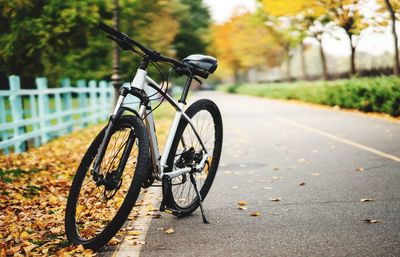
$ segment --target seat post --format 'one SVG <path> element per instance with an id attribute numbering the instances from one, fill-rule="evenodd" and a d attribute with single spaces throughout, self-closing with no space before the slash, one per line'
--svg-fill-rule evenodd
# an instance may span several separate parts
<path id="1" fill-rule="evenodd" d="M 193 79 L 192 76 L 188 76 L 184 87 L 182 93 L 180 100 L 178 102 L 182 103 L 186 105 L 186 100 L 189 90 L 192 80 Z"/>

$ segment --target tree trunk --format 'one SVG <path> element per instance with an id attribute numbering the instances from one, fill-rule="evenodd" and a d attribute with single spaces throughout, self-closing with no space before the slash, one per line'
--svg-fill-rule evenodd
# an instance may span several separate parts
<path id="1" fill-rule="evenodd" d="M 355 57 L 355 46 L 353 46 L 353 41 L 352 34 L 350 34 L 347 30 L 346 33 L 348 35 L 350 47 L 351 52 L 350 59 L 350 75 L 353 76 L 356 74 Z"/>
<path id="2" fill-rule="evenodd" d="M 239 69 L 235 67 L 233 73 L 234 71 L 234 83 L 236 86 L 240 84 L 240 76 Z"/>
<path id="3" fill-rule="evenodd" d="M 303 42 L 300 45 L 300 50 L 301 62 L 302 76 L 304 80 L 308 80 L 307 68 L 306 63 L 305 56 L 305 52 L 304 52 L 305 50 Z"/>
<path id="4" fill-rule="evenodd" d="M 114 89 L 114 105 L 112 106 L 115 106 L 118 100 L 119 96 L 119 90 L 121 86 L 121 80 L 119 72 L 120 70 L 120 50 L 119 46 L 115 43 L 113 45 L 113 60 L 112 58 L 113 65 L 113 69 L 111 78 Z M 119 0 L 113 0 L 114 7 L 113 12 L 113 25 L 116 30 L 119 30 L 120 25 L 119 18 Z"/>
<path id="5" fill-rule="evenodd" d="M 290 81 L 292 80 L 291 71 L 291 62 L 290 47 L 288 46 L 285 47 L 286 55 L 286 78 L 289 82 Z"/>
<path id="6" fill-rule="evenodd" d="M 322 43 L 322 39 L 317 39 L 319 42 L 319 47 L 321 59 L 322 67 L 322 74 L 323 80 L 328 80 L 328 74 L 327 67 L 326 58 Z"/>
<path id="7" fill-rule="evenodd" d="M 393 71 L 394 75 L 399 75 L 399 71 L 400 67 L 399 58 L 398 39 L 398 37 L 396 31 L 396 20 L 395 13 L 391 4 L 389 0 L 385 0 L 386 5 L 388 10 L 389 11 L 392 23 L 392 32 L 394 40 L 394 50 L 395 48 L 394 64 Z"/>

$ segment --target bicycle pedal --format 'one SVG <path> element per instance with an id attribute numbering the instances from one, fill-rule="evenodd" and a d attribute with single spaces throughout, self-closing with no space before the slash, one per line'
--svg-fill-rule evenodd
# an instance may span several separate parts
<path id="1" fill-rule="evenodd" d="M 165 208 L 163 211 L 163 212 L 171 214 L 175 216 L 181 217 L 180 216 L 182 215 L 182 211 L 177 210 L 175 209 L 169 208 Z"/>

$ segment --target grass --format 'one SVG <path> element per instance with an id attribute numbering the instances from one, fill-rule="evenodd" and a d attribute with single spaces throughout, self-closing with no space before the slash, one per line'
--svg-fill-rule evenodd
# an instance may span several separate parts
<path id="1" fill-rule="evenodd" d="M 390 77 L 363 78 L 357 78 L 329 81 L 318 81 L 310 82 L 300 81 L 292 83 L 247 84 L 237 85 L 220 86 L 220 90 L 226 91 L 232 93 L 244 94 L 279 99 L 293 99 L 307 102 L 332 106 L 340 106 L 341 108 L 356 109 L 366 112 L 375 112 L 386 113 L 395 117 L 400 116 L 400 78 L 392 76 Z"/>

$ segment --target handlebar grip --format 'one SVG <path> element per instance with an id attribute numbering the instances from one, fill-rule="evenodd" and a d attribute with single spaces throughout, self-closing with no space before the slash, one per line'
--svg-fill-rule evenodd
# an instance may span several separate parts
<path id="1" fill-rule="evenodd" d="M 97 24 L 97 28 L 104 31 L 105 32 L 119 39 L 121 39 L 124 35 L 118 31 L 112 28 L 101 22 L 98 22 Z"/>

